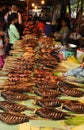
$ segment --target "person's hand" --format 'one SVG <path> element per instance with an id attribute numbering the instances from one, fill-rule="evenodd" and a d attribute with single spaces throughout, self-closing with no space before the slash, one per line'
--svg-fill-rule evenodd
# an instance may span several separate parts
<path id="1" fill-rule="evenodd" d="M 9 38 L 7 37 L 4 38 L 5 45 L 7 45 L 9 42 Z"/>
<path id="2" fill-rule="evenodd" d="M 0 36 L 4 36 L 4 32 L 0 30 Z"/>
<path id="3" fill-rule="evenodd" d="M 63 37 L 59 34 L 59 33 L 55 32 L 54 35 L 56 39 L 59 39 Z"/>
<path id="4" fill-rule="evenodd" d="M 84 68 L 84 62 L 79 66 L 82 68 Z"/>

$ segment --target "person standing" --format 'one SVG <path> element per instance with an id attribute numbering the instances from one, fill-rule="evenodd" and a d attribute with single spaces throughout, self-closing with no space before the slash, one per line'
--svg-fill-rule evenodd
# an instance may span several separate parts
<path id="1" fill-rule="evenodd" d="M 61 21 L 61 28 L 59 32 L 55 32 L 54 35 L 57 40 L 61 41 L 63 45 L 67 45 L 68 37 L 69 39 L 70 29 L 70 24 L 68 19 L 67 18 L 63 18 Z"/>
<path id="2" fill-rule="evenodd" d="M 13 45 L 15 41 L 20 39 L 20 34 L 18 30 L 15 25 L 18 21 L 18 17 L 17 13 L 12 13 L 10 16 L 9 22 L 8 25 L 8 30 L 9 42 L 6 47 L 6 55 L 9 55 L 9 51 L 11 50 Z"/>
<path id="3" fill-rule="evenodd" d="M 15 5 L 12 5 L 10 10 L 5 16 L 5 20 L 7 24 L 8 25 L 10 18 L 10 17 L 12 13 L 16 13 L 18 17 L 17 19 L 17 23 L 15 24 L 20 34 L 21 37 L 23 34 L 23 29 L 24 29 L 22 20 L 22 16 L 18 9 L 19 8 Z"/>
<path id="4" fill-rule="evenodd" d="M 37 18 L 39 19 L 36 21 L 38 31 L 40 32 L 38 33 L 45 33 L 45 23 L 41 18 Z"/>

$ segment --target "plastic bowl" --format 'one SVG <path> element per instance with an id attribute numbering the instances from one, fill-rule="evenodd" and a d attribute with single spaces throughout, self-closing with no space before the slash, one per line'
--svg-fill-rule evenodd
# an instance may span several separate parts
<path id="1" fill-rule="evenodd" d="M 69 44 L 69 48 L 75 49 L 76 47 L 77 49 L 77 45 L 73 44 Z"/>

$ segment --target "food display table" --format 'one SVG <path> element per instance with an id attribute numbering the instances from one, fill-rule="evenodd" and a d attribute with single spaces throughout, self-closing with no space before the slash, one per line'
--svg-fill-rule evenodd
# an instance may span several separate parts
<path id="1" fill-rule="evenodd" d="M 12 129 L 17 130 L 74 130 L 76 129 L 71 129 L 75 126 L 71 125 L 70 126 L 65 123 L 65 120 L 56 120 L 46 119 L 39 117 L 35 118 L 37 119 L 30 119 L 29 122 L 24 123 L 15 125 L 11 125 L 4 123 L 1 121 L 0 122 L 0 129 L 3 130 L 14 130 Z M 21 47 L 23 46 L 20 46 L 20 42 L 21 42 L 23 41 L 18 41 L 17 46 L 15 46 L 15 50 L 11 51 L 12 55 L 13 56 L 10 56 L 5 59 L 5 63 L 4 67 L 0 72 L 0 81 L 1 85 L 0 86 L 3 86 L 8 79 L 8 73 L 9 73 L 12 68 L 13 70 L 13 68 L 16 63 L 16 59 L 18 59 L 24 55 L 24 57 L 28 56 L 28 54 L 31 54 L 33 58 L 33 54 L 34 55 L 31 49 L 30 51 L 29 48 L 26 47 L 27 52 L 24 53 L 24 51 Z M 62 70 L 66 71 L 71 68 L 74 67 L 74 68 L 78 66 L 80 64 L 76 62 L 75 64 L 72 60 L 73 59 L 69 60 L 71 59 L 63 61 L 60 64 L 59 62 L 59 66 L 57 70 L 53 70 L 57 72 L 59 70 L 60 74 L 59 75 L 60 77 L 63 76 L 62 72 L 60 71 Z M 33 109 L 35 110 L 39 108 L 38 106 L 34 104 L 34 100 L 28 100 L 26 101 L 21 101 L 17 103 L 19 103 L 27 106 L 31 108 L 35 108 Z M 78 100 L 77 99 L 77 97 L 63 96 L 59 97 L 62 99 Z M 29 116 L 35 116 L 34 111 L 26 110 L 27 111 L 21 113 L 24 113 Z M 3 101 L 4 100 L 1 96 L 0 99 L 0 101 Z M 36 96 L 33 92 L 33 94 L 31 94 L 37 98 L 37 94 Z M 38 55 L 35 56 L 38 57 Z M 63 111 L 66 112 L 66 110 Z M 84 129 L 79 129 L 82 130 Z M 43 49 L 42 51 L 44 51 Z M 36 67 L 35 65 L 34 67 Z M 61 69 L 60 68 L 61 66 Z M 60 75 L 61 73 L 61 76 Z"/>

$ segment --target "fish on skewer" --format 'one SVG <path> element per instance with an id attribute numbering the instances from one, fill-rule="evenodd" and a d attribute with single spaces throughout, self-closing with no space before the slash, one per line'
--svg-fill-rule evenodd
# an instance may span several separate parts
<path id="1" fill-rule="evenodd" d="M 43 107 L 48 107 L 46 108 L 51 107 L 53 108 L 61 106 L 64 102 L 63 100 L 55 98 L 49 98 L 51 99 L 44 98 L 46 99 L 37 99 L 35 103 L 35 104 L 40 106 Z"/>
<path id="2" fill-rule="evenodd" d="M 67 101 L 63 104 L 63 108 L 70 111 L 80 114 L 80 113 L 83 114 L 84 114 L 84 104 L 78 101 Z"/>
<path id="3" fill-rule="evenodd" d="M 2 91 L 1 94 L 2 97 L 8 100 L 13 101 L 20 101 L 32 99 L 35 99 L 35 96 L 29 96 L 29 95 L 17 92 L 9 91 Z"/>
<path id="4" fill-rule="evenodd" d="M 41 117 L 44 118 L 55 120 L 60 120 L 65 119 L 66 116 L 70 116 L 70 115 L 64 112 L 60 111 L 56 109 L 50 108 L 41 108 L 36 110 L 35 109 L 35 113 Z"/>
<path id="5" fill-rule="evenodd" d="M 45 90 L 43 89 L 37 89 L 33 91 L 38 95 L 43 97 L 47 97 L 51 98 L 52 97 L 56 97 L 60 95 L 60 92 L 56 90 L 48 89 L 50 90 L 46 89 Z"/>
<path id="6" fill-rule="evenodd" d="M 0 120 L 5 123 L 13 125 L 22 123 L 27 122 L 29 122 L 29 119 L 33 118 L 28 116 L 27 115 L 18 113 L 8 112 L 0 112 Z"/>
<path id="7" fill-rule="evenodd" d="M 32 92 L 33 90 L 33 86 L 35 85 L 30 85 L 18 84 L 19 85 L 14 85 L 10 86 L 4 85 L 3 88 L 0 89 L 5 90 L 17 92 Z"/>
<path id="8" fill-rule="evenodd" d="M 4 100 L 6 101 L 0 101 L 0 108 L 3 110 L 7 111 L 20 112 L 27 110 L 31 110 L 33 108 L 28 108 L 28 106 L 20 104 L 10 101 Z"/>
<path id="9" fill-rule="evenodd" d="M 37 83 L 35 86 L 35 87 L 43 89 L 58 89 L 58 85 L 57 87 L 56 83 L 49 83 L 45 84 L 47 83 L 41 84 L 42 83 Z"/>
<path id="10" fill-rule="evenodd" d="M 69 95 L 67 96 L 80 97 L 84 96 L 84 91 L 76 89 L 76 88 L 63 87 L 59 87 L 60 91 L 64 94 Z"/>
<path id="11" fill-rule="evenodd" d="M 65 86 L 72 88 L 78 88 L 83 87 L 76 84 L 74 84 L 70 82 L 64 81 L 60 81 L 59 83 L 58 81 L 58 86 L 63 87 L 63 86 L 67 87 Z"/>

